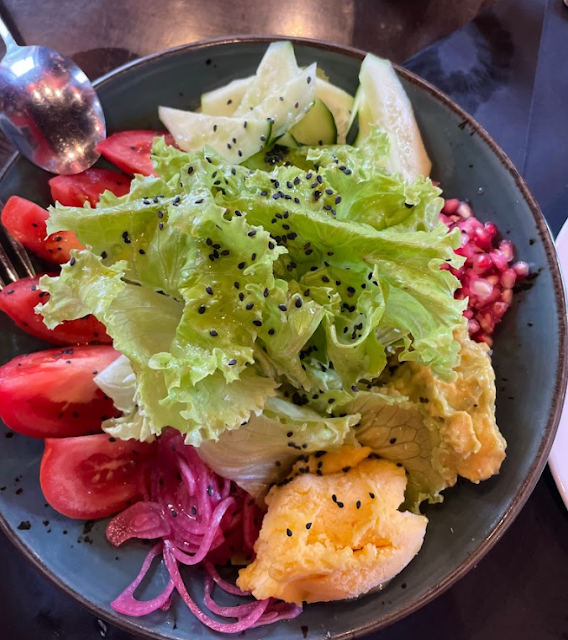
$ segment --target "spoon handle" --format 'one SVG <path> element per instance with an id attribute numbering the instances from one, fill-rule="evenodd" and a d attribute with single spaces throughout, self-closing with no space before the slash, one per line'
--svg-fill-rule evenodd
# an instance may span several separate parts
<path id="1" fill-rule="evenodd" d="M 7 51 L 13 50 L 19 46 L 13 37 L 4 21 L 0 15 L 0 37 L 4 42 Z"/>

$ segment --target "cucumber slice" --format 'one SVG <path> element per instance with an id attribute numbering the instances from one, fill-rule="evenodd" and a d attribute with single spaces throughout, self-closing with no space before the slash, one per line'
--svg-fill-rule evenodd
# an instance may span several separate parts
<path id="1" fill-rule="evenodd" d="M 297 65 L 292 42 L 286 41 L 270 44 L 257 69 L 254 80 L 244 93 L 240 104 L 233 115 L 239 116 L 248 115 L 248 112 L 258 106 L 264 100 L 297 76 L 300 70 Z"/>
<path id="2" fill-rule="evenodd" d="M 259 119 L 268 119 L 273 121 L 272 136 L 276 138 L 292 128 L 298 121 L 302 119 L 311 106 L 315 98 L 315 83 L 317 66 L 315 63 L 298 74 L 291 80 L 284 85 L 280 85 L 271 88 L 270 92 L 253 108 L 247 112 L 247 117 Z"/>
<path id="3" fill-rule="evenodd" d="M 331 111 L 321 99 L 316 98 L 313 105 L 302 119 L 290 129 L 288 133 L 302 146 L 331 145 L 336 143 L 337 139 L 337 130 L 334 118 Z"/>
<path id="4" fill-rule="evenodd" d="M 234 80 L 226 85 L 215 90 L 202 94 L 201 99 L 201 108 L 202 112 L 206 115 L 232 117 L 240 104 L 245 93 L 254 80 L 254 75 L 246 78 Z"/>
<path id="5" fill-rule="evenodd" d="M 272 123 L 266 119 L 240 118 L 207 115 L 160 106 L 159 111 L 160 120 L 174 137 L 179 148 L 185 151 L 195 151 L 200 150 L 207 145 L 211 147 L 228 161 L 237 164 L 245 160 L 264 148 L 266 141 L 270 138 Z"/>
<path id="6" fill-rule="evenodd" d="M 431 163 L 426 152 L 413 112 L 410 102 L 390 62 L 368 53 L 361 66 L 359 77 L 363 93 L 362 102 L 358 110 L 359 127 L 362 135 L 371 122 L 388 133 L 391 148 L 389 167 L 391 171 L 402 174 L 407 180 L 412 181 L 419 176 L 428 176 L 431 169 Z"/>
<path id="7" fill-rule="evenodd" d="M 354 99 L 350 94 L 329 82 L 318 77 L 316 83 L 316 98 L 319 98 L 328 108 L 333 116 L 337 132 L 337 144 L 345 144 L 353 109 Z"/>
<path id="8" fill-rule="evenodd" d="M 296 139 L 292 136 L 290 132 L 286 132 L 280 137 L 275 141 L 278 145 L 292 149 L 297 149 L 301 146 Z"/>

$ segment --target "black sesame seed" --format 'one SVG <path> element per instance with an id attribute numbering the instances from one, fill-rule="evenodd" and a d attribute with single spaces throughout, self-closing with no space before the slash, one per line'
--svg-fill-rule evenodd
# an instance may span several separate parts
<path id="1" fill-rule="evenodd" d="M 292 537 L 293 533 L 292 532 L 289 528 L 287 528 L 286 533 L 288 537 Z"/>
<path id="2" fill-rule="evenodd" d="M 206 292 L 210 295 L 213 295 L 213 290 L 211 286 L 207 286 L 206 288 Z"/>
<path id="3" fill-rule="evenodd" d="M 69 260 L 69 265 L 72 266 L 76 263 L 76 261 L 75 257 L 72 257 L 70 261 Z M 13 293 L 14 291 L 15 290 L 11 290 L 7 293 Z"/>
<path id="4" fill-rule="evenodd" d="M 276 330 L 272 328 L 268 330 L 268 334 L 270 335 L 274 335 L 275 331 Z"/>
<path id="5" fill-rule="evenodd" d="M 205 313 L 206 309 L 205 305 L 201 305 L 198 309 L 198 313 L 202 315 L 203 314 Z"/>
<path id="6" fill-rule="evenodd" d="M 268 244 L 268 248 L 271 250 L 272 250 L 276 247 L 275 246 L 273 242 L 269 242 Z"/>
<path id="7" fill-rule="evenodd" d="M 266 298 L 269 296 L 269 289 L 267 288 L 265 288 L 263 292 L 263 297 Z"/>
<path id="8" fill-rule="evenodd" d="M 307 530 L 310 530 L 312 526 L 312 523 L 311 522 L 307 522 L 305 526 Z"/>
<path id="9" fill-rule="evenodd" d="M 232 359 L 228 361 L 228 365 L 231 366 L 235 366 L 233 365 L 237 364 L 237 360 L 236 359 Z"/>
<path id="10" fill-rule="evenodd" d="M 194 172 L 194 168 L 191 166 L 189 166 L 187 170 L 188 175 L 190 175 Z"/>
<path id="11" fill-rule="evenodd" d="M 245 308 L 247 309 L 245 310 L 252 310 L 254 306 L 254 303 L 248 303 Z"/>
<path id="12" fill-rule="evenodd" d="M 284 312 L 287 311 L 287 306 L 284 304 L 279 304 L 278 307 L 280 310 Z"/>
<path id="13" fill-rule="evenodd" d="M 331 498 L 333 502 L 337 502 L 337 496 L 334 494 L 332 494 Z"/>
<path id="14" fill-rule="evenodd" d="M 375 494 L 371 492 L 369 492 L 369 495 L 371 499 L 375 499 Z"/>
<path id="15" fill-rule="evenodd" d="M 257 233 L 256 230 L 252 230 L 247 233 L 247 235 L 250 237 L 254 237 L 256 234 Z"/>
<path id="16" fill-rule="evenodd" d="M 209 331 L 210 336 L 213 337 L 217 337 L 219 335 L 217 331 L 213 329 Z"/>
<path id="17" fill-rule="evenodd" d="M 359 509 L 360 509 L 361 505 L 361 501 L 360 500 L 356 502 L 356 508 Z"/>
<path id="18" fill-rule="evenodd" d="M 237 265 L 240 270 L 244 269 L 246 264 L 244 261 L 242 262 L 241 262 Z"/>
<path id="19" fill-rule="evenodd" d="M 238 297 L 241 302 L 244 301 L 245 297 L 245 294 L 242 292 L 240 292 Z"/>
<path id="20" fill-rule="evenodd" d="M 264 190 L 260 192 L 260 196 L 267 196 L 267 192 L 268 191 Z"/>
<path id="21" fill-rule="evenodd" d="M 321 280 L 325 283 L 329 283 L 330 281 L 329 277 L 325 275 L 323 276 L 322 276 Z"/>
<path id="22" fill-rule="evenodd" d="M 295 301 L 295 305 L 297 308 L 301 308 L 303 303 L 302 302 L 301 298 L 297 297 Z"/>
<path id="23" fill-rule="evenodd" d="M 254 325 L 258 327 L 261 327 L 262 326 L 262 322 L 259 320 L 254 320 L 253 322 L 253 326 Z"/>

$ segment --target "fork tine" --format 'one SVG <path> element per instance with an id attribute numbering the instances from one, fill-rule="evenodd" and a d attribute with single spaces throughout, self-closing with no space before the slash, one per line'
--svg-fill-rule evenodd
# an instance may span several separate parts
<path id="1" fill-rule="evenodd" d="M 3 225 L 0 225 L 2 231 L 5 238 L 5 242 L 0 239 L 0 265 L 2 265 L 4 272 L 0 278 L 0 290 L 6 286 L 6 282 L 14 282 L 23 277 L 28 276 L 32 277 L 36 275 L 34 267 L 26 250 L 22 244 L 17 240 L 13 238 Z M 0 208 L 3 209 L 5 203 L 0 199 Z M 6 249 L 8 248 L 12 256 L 11 259 Z"/>
<path id="2" fill-rule="evenodd" d="M 32 277 L 36 275 L 35 270 L 25 248 L 19 241 L 15 239 L 6 231 L 6 236 L 13 250 L 15 255 L 18 257 L 22 264 L 23 269 L 26 273 L 26 275 Z"/>
<path id="3" fill-rule="evenodd" d="M 13 282 L 19 279 L 19 277 L 15 269 L 2 244 L 0 244 L 0 262 L 4 268 L 9 281 Z"/>

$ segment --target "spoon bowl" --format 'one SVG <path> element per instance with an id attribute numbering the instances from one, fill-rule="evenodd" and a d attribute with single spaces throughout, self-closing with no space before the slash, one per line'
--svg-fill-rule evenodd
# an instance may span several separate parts
<path id="1" fill-rule="evenodd" d="M 49 48 L 38 46 L 8 47 L 8 52 L 0 64 L 0 129 L 25 157 L 43 169 L 56 174 L 76 174 L 91 166 L 100 156 L 95 146 L 105 138 L 106 130 L 103 111 L 95 91 L 86 75 L 72 60 Z"/>

